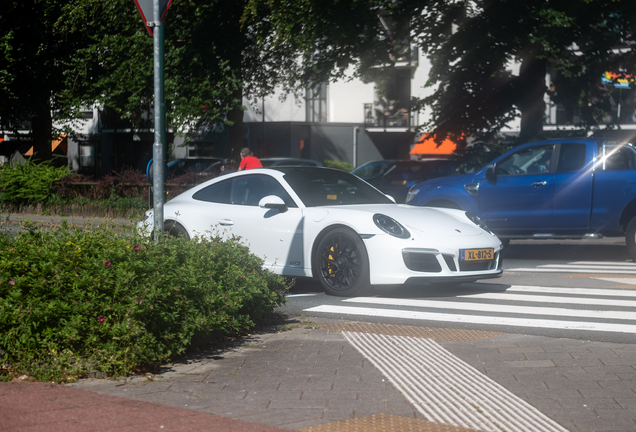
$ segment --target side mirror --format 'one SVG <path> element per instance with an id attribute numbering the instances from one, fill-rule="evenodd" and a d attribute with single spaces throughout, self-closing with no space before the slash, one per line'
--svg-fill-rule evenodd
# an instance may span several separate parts
<path id="1" fill-rule="evenodd" d="M 285 203 L 280 197 L 274 195 L 266 196 L 259 201 L 259 207 L 269 209 L 276 209 L 282 213 L 287 212 L 288 208 Z"/>
<path id="2" fill-rule="evenodd" d="M 495 182 L 497 178 L 496 171 L 496 164 L 491 164 L 486 167 L 486 169 L 485 176 L 487 180 Z"/>

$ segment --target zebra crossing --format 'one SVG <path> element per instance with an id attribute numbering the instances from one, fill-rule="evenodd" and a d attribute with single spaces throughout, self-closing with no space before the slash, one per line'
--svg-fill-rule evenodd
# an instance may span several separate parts
<path id="1" fill-rule="evenodd" d="M 502 327 L 521 327 L 542 329 L 588 331 L 623 333 L 636 333 L 636 290 L 575 288 L 514 285 L 502 291 L 478 291 L 461 294 L 443 299 L 418 299 L 379 297 L 360 297 L 344 299 L 336 304 L 325 304 L 305 309 L 303 311 L 332 314 L 375 317 L 466 324 L 486 325 Z"/>
<path id="2" fill-rule="evenodd" d="M 505 272 L 522 272 L 545 273 L 575 273 L 608 274 L 621 274 L 636 275 L 636 263 L 626 262 L 605 262 L 583 261 L 578 261 L 565 264 L 548 264 L 535 267 L 526 268 L 522 267 L 516 268 L 506 268 Z"/>

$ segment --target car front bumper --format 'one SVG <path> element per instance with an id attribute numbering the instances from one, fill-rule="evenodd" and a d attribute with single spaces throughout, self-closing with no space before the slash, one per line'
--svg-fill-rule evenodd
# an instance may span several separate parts
<path id="1" fill-rule="evenodd" d="M 375 236 L 364 240 L 369 259 L 370 273 L 370 284 L 375 285 L 388 285 L 445 282 L 467 282 L 500 277 L 503 273 L 502 266 L 503 262 L 501 254 L 502 247 L 500 241 L 496 237 L 486 234 L 475 236 L 469 236 L 458 239 L 454 239 L 422 241 L 398 239 L 387 235 Z M 493 248 L 494 256 L 492 260 L 467 263 L 460 261 L 460 249 L 480 249 L 482 248 Z"/>

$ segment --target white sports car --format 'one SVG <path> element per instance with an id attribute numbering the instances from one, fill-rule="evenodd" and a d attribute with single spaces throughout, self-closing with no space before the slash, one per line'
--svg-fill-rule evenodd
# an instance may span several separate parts
<path id="1" fill-rule="evenodd" d="M 409 283 L 433 283 L 452 284 L 499 277 L 502 273 L 501 242 L 478 217 L 466 212 L 452 209 L 417 207 L 397 204 L 389 197 L 354 175 L 334 169 L 313 167 L 279 167 L 271 169 L 256 169 L 220 176 L 190 189 L 164 204 L 165 232 L 190 238 L 213 235 L 240 236 L 249 246 L 252 252 L 264 259 L 264 266 L 278 274 L 291 277 L 313 277 L 318 279 L 329 294 L 348 296 L 369 285 L 391 285 Z M 152 209 L 140 225 L 150 232 L 155 221 Z"/>

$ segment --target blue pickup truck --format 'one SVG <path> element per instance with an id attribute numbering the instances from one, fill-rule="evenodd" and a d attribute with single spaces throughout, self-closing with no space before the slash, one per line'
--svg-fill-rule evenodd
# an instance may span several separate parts
<path id="1" fill-rule="evenodd" d="M 630 144 L 591 138 L 569 138 L 528 143 L 516 147 L 473 173 L 427 181 L 413 186 L 407 197 L 407 204 L 461 209 L 479 215 L 505 245 L 511 239 L 545 239 L 625 236 L 629 252 L 636 260 L 636 149 Z"/>

